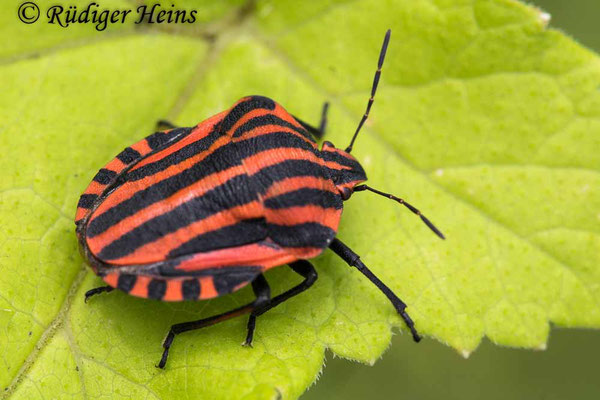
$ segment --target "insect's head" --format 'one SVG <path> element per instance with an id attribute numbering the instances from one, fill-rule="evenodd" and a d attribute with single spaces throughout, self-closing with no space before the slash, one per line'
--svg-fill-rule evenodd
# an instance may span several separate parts
<path id="1" fill-rule="evenodd" d="M 321 152 L 321 156 L 330 172 L 333 181 L 343 200 L 347 200 L 353 192 L 355 186 L 367 180 L 366 173 L 358 161 L 349 153 L 344 150 L 337 148 L 329 141 L 324 141 L 322 147 Z"/>

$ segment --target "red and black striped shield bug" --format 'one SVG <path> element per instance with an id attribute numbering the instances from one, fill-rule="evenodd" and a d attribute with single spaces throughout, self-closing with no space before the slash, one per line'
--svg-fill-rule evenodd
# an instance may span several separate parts
<path id="1" fill-rule="evenodd" d="M 310 287 L 317 280 L 317 272 L 309 261 L 329 248 L 351 266 L 355 267 L 385 294 L 410 330 L 415 341 L 421 340 L 403 301 L 370 271 L 355 252 L 336 237 L 344 201 L 348 200 L 353 192 L 370 191 L 398 202 L 420 217 L 429 228 L 443 239 L 442 233 L 417 209 L 402 199 L 363 184 L 367 177 L 360 163 L 350 154 L 357 136 L 368 117 L 378 85 L 391 31 L 387 30 L 366 110 L 346 150 L 341 150 L 326 140 L 319 151 L 315 138 L 323 137 L 326 126 L 327 102 L 323 108 L 320 126 L 316 128 L 291 115 L 281 106 L 269 98 L 254 96 L 242 98 L 230 108 L 192 127 L 176 127 L 155 133 L 125 149 L 97 173 L 79 200 L 75 221 L 81 251 L 95 273 L 109 285 L 87 291 L 85 298 L 117 288 L 133 296 L 168 301 L 207 299 L 231 293 L 250 283 L 256 296 L 253 302 L 224 313 L 207 318 L 173 325 L 163 343 L 164 352 L 157 367 L 164 368 L 174 338 L 178 334 L 212 325 L 249 312 L 245 345 L 251 345 L 257 317 Z M 285 264 L 304 278 L 303 282 L 272 298 L 264 271 Z"/>

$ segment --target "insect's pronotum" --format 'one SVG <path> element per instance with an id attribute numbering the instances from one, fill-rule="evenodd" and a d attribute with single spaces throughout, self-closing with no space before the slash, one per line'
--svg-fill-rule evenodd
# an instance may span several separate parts
<path id="1" fill-rule="evenodd" d="M 326 125 L 327 103 L 323 108 L 320 126 L 316 128 L 291 115 L 273 100 L 259 96 L 242 97 L 233 107 L 191 127 L 176 127 L 153 134 L 127 148 L 98 172 L 79 200 L 75 221 L 81 251 L 93 269 L 108 285 L 89 290 L 85 298 L 117 288 L 134 296 L 169 301 L 208 299 L 233 292 L 250 283 L 256 296 L 253 302 L 224 313 L 207 318 L 173 325 L 163 343 L 164 351 L 158 366 L 164 368 L 173 340 L 177 334 L 211 325 L 249 312 L 245 345 L 251 345 L 257 317 L 279 304 L 309 288 L 317 280 L 317 273 L 309 260 L 329 248 L 351 266 L 355 267 L 385 294 L 411 331 L 415 341 L 421 340 L 407 311 L 405 303 L 370 271 L 357 254 L 336 237 L 343 204 L 353 193 L 367 190 L 399 202 L 419 216 L 430 229 L 443 239 L 442 233 L 418 210 L 404 200 L 365 185 L 366 175 L 360 164 L 350 153 L 373 103 L 390 37 L 388 29 L 382 46 L 367 108 L 347 148 L 343 151 L 326 140 L 319 151 L 315 139 L 323 136 Z M 285 264 L 303 277 L 304 281 L 279 295 L 271 298 L 269 285 L 263 274 L 266 270 Z"/>

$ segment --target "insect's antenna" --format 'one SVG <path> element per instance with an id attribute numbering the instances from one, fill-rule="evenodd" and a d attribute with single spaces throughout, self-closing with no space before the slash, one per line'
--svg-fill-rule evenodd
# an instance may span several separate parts
<path id="1" fill-rule="evenodd" d="M 411 211 L 415 214 L 419 216 L 426 225 L 438 236 L 442 239 L 445 239 L 445 237 L 439 229 L 427 218 L 416 208 L 402 199 L 393 195 L 377 190 L 366 185 L 360 185 L 353 188 L 354 192 L 367 190 L 390 199 L 396 201 L 401 204 L 407 207 Z"/>
<path id="2" fill-rule="evenodd" d="M 370 110 L 374 101 L 374 97 L 377 89 L 381 74 L 381 72 L 385 57 L 391 34 L 391 29 L 388 29 L 386 33 L 380 53 L 378 63 L 378 67 L 374 77 L 373 85 L 372 86 L 370 99 L 369 99 L 365 114 L 363 116 L 355 132 L 349 145 L 345 150 L 348 154 L 352 151 L 353 145 L 356 138 L 363 125 L 367 119 L 369 115 Z"/>

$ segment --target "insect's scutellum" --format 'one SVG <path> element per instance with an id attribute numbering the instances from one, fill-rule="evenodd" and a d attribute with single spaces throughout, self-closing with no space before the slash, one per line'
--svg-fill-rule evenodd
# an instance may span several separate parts
<path id="1" fill-rule="evenodd" d="M 382 46 L 367 108 L 347 148 L 343 151 L 325 140 L 320 150 L 314 138 L 323 137 L 326 127 L 328 104 L 324 105 L 318 129 L 293 116 L 271 99 L 259 96 L 244 97 L 228 109 L 192 127 L 179 128 L 166 121 L 160 121 L 169 130 L 157 132 L 126 148 L 98 172 L 79 200 L 76 216 L 77 234 L 82 253 L 92 268 L 108 285 L 89 290 L 86 299 L 115 288 L 135 296 L 165 301 L 201 300 L 229 294 L 250 283 L 256 296 L 254 301 L 227 312 L 204 319 L 173 325 L 163 343 L 164 351 L 158 366 L 164 368 L 173 340 L 177 334 L 211 325 L 244 314 L 249 314 L 245 345 L 252 345 L 257 317 L 308 288 L 317 280 L 317 272 L 308 260 L 329 248 L 351 266 L 355 267 L 385 294 L 407 325 L 417 342 L 420 338 L 402 300 L 369 270 L 356 253 L 336 237 L 344 201 L 349 199 L 353 192 L 367 190 L 399 202 L 416 214 L 442 239 L 442 233 L 415 208 L 401 199 L 363 184 L 367 178 L 362 166 L 350 153 L 357 137 L 369 114 L 379 82 L 391 31 L 387 30 Z M 286 264 L 304 279 L 301 283 L 273 298 L 264 271 Z"/>

